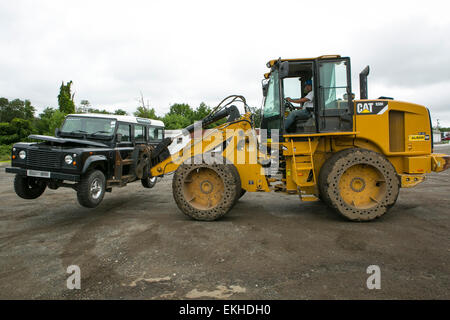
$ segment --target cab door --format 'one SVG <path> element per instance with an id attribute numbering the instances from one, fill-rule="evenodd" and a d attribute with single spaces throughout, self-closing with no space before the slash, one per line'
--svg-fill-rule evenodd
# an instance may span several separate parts
<path id="1" fill-rule="evenodd" d="M 332 132 L 353 131 L 353 102 L 351 90 L 351 81 L 350 58 L 340 58 L 338 59 L 317 59 L 315 70 L 316 68 L 315 86 L 316 90 L 315 95 L 318 99 L 316 108 L 319 128 L 319 132 Z"/>
<path id="2" fill-rule="evenodd" d="M 274 69 L 271 73 L 268 84 L 267 89 L 265 93 L 263 111 L 261 123 L 261 129 L 267 129 L 268 138 L 270 135 L 271 129 L 281 129 L 281 110 L 280 87 L 280 81 L 279 77 L 278 70 Z"/>

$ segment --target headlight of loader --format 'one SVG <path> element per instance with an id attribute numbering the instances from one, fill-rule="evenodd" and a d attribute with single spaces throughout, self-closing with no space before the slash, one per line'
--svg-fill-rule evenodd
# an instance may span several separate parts
<path id="1" fill-rule="evenodd" d="M 73 161 L 73 157 L 70 155 L 66 155 L 64 159 L 66 163 L 66 164 L 70 165 Z"/>
<path id="2" fill-rule="evenodd" d="M 19 153 L 19 158 L 23 160 L 24 159 L 26 158 L 26 152 L 23 150 L 22 149 Z"/>

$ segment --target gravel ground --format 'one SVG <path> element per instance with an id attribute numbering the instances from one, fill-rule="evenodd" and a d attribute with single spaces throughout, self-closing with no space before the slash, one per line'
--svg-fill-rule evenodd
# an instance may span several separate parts
<path id="1" fill-rule="evenodd" d="M 369 223 L 352 223 L 344 220 L 320 203 L 301 203 L 297 197 L 272 193 L 247 193 L 223 219 L 215 222 L 199 222 L 190 220 L 179 211 L 172 197 L 170 177 L 165 178 L 152 189 L 145 189 L 137 182 L 106 195 L 101 205 L 95 209 L 85 209 L 78 205 L 75 192 L 69 189 L 48 190 L 37 200 L 22 200 L 13 192 L 13 176 L 0 169 L 0 299 L 194 299 L 198 298 L 241 299 L 450 299 L 450 170 L 439 174 L 430 174 L 425 182 L 415 188 L 401 190 L 397 205 L 382 218 Z M 366 270 L 369 265 L 379 265 L 381 272 L 381 290 L 369 290 L 366 285 L 367 276 Z M 66 286 L 68 265 L 78 265 L 81 270 L 81 290 L 69 290 Z M 450 146 L 436 148 L 435 152 L 450 153 Z"/>

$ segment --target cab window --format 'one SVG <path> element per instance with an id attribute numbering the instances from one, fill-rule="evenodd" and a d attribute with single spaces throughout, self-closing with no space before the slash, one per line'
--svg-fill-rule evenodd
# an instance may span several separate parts
<path id="1" fill-rule="evenodd" d="M 280 129 L 280 112 L 281 114 L 280 105 L 279 80 L 278 74 L 278 70 L 273 70 L 270 77 L 267 87 L 267 92 L 265 96 L 263 107 L 263 113 L 261 125 L 261 128 L 266 129 Z M 270 134 L 270 130 L 268 136 L 268 138 Z"/>
<path id="2" fill-rule="evenodd" d="M 288 97 L 296 99 L 302 97 L 301 82 L 299 77 L 294 77 L 296 78 L 287 78 L 283 79 L 283 96 L 284 98 Z M 293 105 L 298 106 L 300 105 L 297 103 L 292 103 Z"/>
<path id="3" fill-rule="evenodd" d="M 319 67 L 320 77 L 320 94 L 324 109 L 339 109 L 347 107 L 347 100 L 346 96 L 347 90 L 347 65 L 345 61 L 336 61 L 334 62 L 321 62 Z"/>
<path id="4" fill-rule="evenodd" d="M 280 115 L 280 110 L 279 89 L 279 85 L 278 72 L 274 71 L 271 76 L 269 81 L 269 85 L 267 93 L 264 104 L 263 114 L 265 118 L 268 118 Z"/>
<path id="5" fill-rule="evenodd" d="M 347 131 L 351 131 L 353 128 L 352 114 L 353 110 L 351 87 L 349 76 L 350 72 L 350 63 L 348 58 L 343 58 L 335 60 L 318 62 L 319 81 L 318 96 L 318 102 L 320 121 L 320 126 L 319 130 L 322 132 Z"/>

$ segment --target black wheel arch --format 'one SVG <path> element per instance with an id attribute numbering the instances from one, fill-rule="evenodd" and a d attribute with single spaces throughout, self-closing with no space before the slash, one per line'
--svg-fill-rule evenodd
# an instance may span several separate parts
<path id="1" fill-rule="evenodd" d="M 82 174 L 84 174 L 91 170 L 96 169 L 102 171 L 105 176 L 109 176 L 107 174 L 107 168 L 108 168 L 107 164 L 107 160 L 106 156 L 102 155 L 93 155 L 89 157 L 88 157 L 84 163 L 82 171 Z"/>

